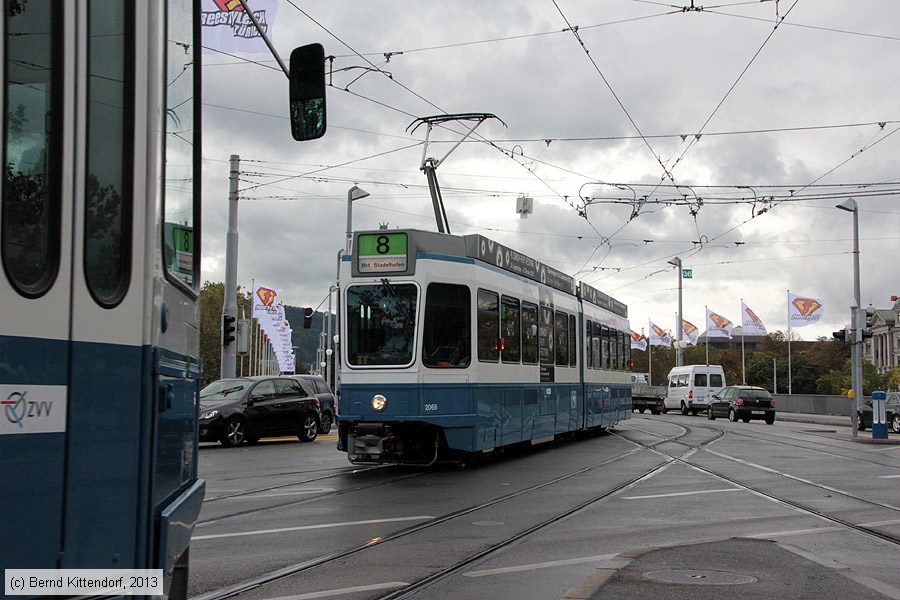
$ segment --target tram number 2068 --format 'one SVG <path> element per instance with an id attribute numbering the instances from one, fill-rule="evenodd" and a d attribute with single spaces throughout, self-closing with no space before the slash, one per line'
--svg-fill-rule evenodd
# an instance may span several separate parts
<path id="1" fill-rule="evenodd" d="M 438 409 L 438 404 L 436 403 L 428 403 L 424 404 L 424 411 L 427 412 L 437 411 Z"/>

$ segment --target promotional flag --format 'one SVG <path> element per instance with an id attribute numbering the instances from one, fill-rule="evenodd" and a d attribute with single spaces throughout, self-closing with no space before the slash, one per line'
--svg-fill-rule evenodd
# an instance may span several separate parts
<path id="1" fill-rule="evenodd" d="M 632 330 L 630 333 L 631 335 L 631 350 L 637 350 L 646 351 L 648 346 L 646 338 L 642 335 Z"/>
<path id="2" fill-rule="evenodd" d="M 218 51 L 229 53 L 257 54 L 270 52 L 265 42 L 238 0 L 203 0 L 201 8 L 201 21 L 203 49 L 206 53 Z M 278 0 L 252 0 L 251 10 L 270 40 L 274 43 L 273 28 L 278 7 Z"/>
<path id="3" fill-rule="evenodd" d="M 707 327 L 706 338 L 718 337 L 732 338 L 733 323 L 725 317 L 712 311 L 707 308 Z"/>
<path id="4" fill-rule="evenodd" d="M 652 345 L 671 346 L 672 344 L 672 338 L 670 334 L 651 321 L 649 322 L 650 330 L 649 342 L 652 347 Z"/>
<path id="5" fill-rule="evenodd" d="M 756 335 L 763 336 L 767 335 L 767 331 L 763 323 L 759 317 L 742 301 L 741 303 L 742 321 L 742 335 Z"/>
<path id="6" fill-rule="evenodd" d="M 789 293 L 788 298 L 788 325 L 790 328 L 801 327 L 816 323 L 820 320 L 824 313 L 824 306 L 821 300 Z"/>
<path id="7" fill-rule="evenodd" d="M 682 340 L 687 342 L 693 346 L 697 345 L 699 334 L 699 328 L 686 320 L 682 319 Z"/>

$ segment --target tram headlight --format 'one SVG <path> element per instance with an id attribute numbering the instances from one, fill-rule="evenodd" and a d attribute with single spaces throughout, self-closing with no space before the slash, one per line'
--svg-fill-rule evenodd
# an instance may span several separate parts
<path id="1" fill-rule="evenodd" d="M 387 399 L 382 395 L 378 394 L 373 397 L 371 401 L 371 405 L 374 410 L 379 412 L 384 410 L 387 404 Z"/>

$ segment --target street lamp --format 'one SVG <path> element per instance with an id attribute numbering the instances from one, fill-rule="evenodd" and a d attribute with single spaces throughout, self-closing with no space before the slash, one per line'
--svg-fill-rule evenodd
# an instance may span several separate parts
<path id="1" fill-rule="evenodd" d="M 856 438 L 858 433 L 856 416 L 858 411 L 860 398 L 863 396 L 861 335 L 859 323 L 860 301 L 859 247 L 858 224 L 858 206 L 856 200 L 851 198 L 835 206 L 836 208 L 853 213 L 853 265 L 854 295 L 851 308 L 851 378 L 853 393 L 852 430 L 852 437 Z"/>
<path id="2" fill-rule="evenodd" d="M 678 275 L 678 308 L 676 328 L 676 343 L 674 344 L 676 349 L 676 366 L 683 366 L 683 358 L 684 346 L 681 342 L 683 329 L 682 316 L 682 278 L 683 274 L 682 267 L 682 262 L 679 256 L 666 262 L 677 267 Z"/>
<path id="3" fill-rule="evenodd" d="M 347 254 L 351 254 L 352 250 L 352 202 L 369 196 L 370 194 L 364 190 L 355 185 L 348 190 L 347 209 L 346 251 Z"/>

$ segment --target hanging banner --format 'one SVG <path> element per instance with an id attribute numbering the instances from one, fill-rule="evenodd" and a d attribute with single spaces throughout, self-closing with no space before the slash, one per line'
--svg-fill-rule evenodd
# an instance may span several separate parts
<path id="1" fill-rule="evenodd" d="M 670 334 L 651 321 L 649 321 L 650 331 L 649 341 L 650 345 L 659 345 L 668 347 L 672 345 L 672 338 Z"/>
<path id="2" fill-rule="evenodd" d="M 706 338 L 721 337 L 731 339 L 732 337 L 733 323 L 725 317 L 712 311 L 707 308 L 707 327 Z"/>
<path id="3" fill-rule="evenodd" d="M 789 293 L 788 296 L 788 324 L 789 328 L 802 327 L 817 323 L 824 314 L 824 305 L 821 300 Z"/>
<path id="4" fill-rule="evenodd" d="M 682 319 L 682 339 L 691 345 L 696 347 L 699 336 L 699 328 L 686 320 Z"/>
<path id="5" fill-rule="evenodd" d="M 742 301 L 741 303 L 742 323 L 742 335 L 756 335 L 763 336 L 767 335 L 767 331 L 763 323 L 759 317 Z"/>
<path id="6" fill-rule="evenodd" d="M 631 339 L 631 349 L 634 350 L 646 351 L 648 346 L 646 338 L 642 335 L 633 331 L 630 331 Z"/>
<path id="7" fill-rule="evenodd" d="M 202 0 L 201 21 L 203 48 L 204 53 L 213 53 L 217 50 L 226 53 L 258 54 L 270 52 L 265 42 L 238 0 Z M 278 0 L 249 0 L 248 5 L 268 37 L 274 44 L 273 29 L 278 7 Z"/>

